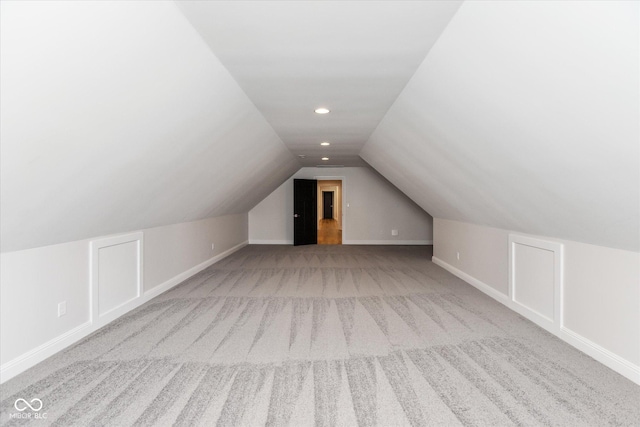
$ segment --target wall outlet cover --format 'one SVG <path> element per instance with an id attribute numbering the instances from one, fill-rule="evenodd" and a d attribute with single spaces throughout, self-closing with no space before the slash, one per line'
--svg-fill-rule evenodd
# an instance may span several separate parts
<path id="1" fill-rule="evenodd" d="M 66 301 L 65 301 L 58 303 L 58 317 L 60 317 L 66 315 Z"/>

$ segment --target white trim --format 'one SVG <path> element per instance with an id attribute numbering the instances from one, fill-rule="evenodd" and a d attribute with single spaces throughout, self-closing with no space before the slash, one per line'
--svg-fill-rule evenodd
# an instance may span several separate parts
<path id="1" fill-rule="evenodd" d="M 123 235 L 119 235 L 90 241 L 90 318 L 91 322 L 103 325 L 111 321 L 101 319 L 113 319 L 118 317 L 131 309 L 128 307 L 136 306 L 136 300 L 141 297 L 143 286 L 143 255 L 144 237 L 143 232 L 136 232 Z M 136 243 L 137 270 L 136 285 L 136 295 L 132 298 L 113 308 L 104 313 L 100 313 L 99 300 L 99 250 L 105 248 L 133 242 Z"/>
<path id="2" fill-rule="evenodd" d="M 92 333 L 131 310 L 149 301 L 155 297 L 177 285 L 192 276 L 237 251 L 247 245 L 249 241 L 245 241 L 179 274 L 159 285 L 145 292 L 139 297 L 114 310 L 102 316 L 95 322 L 88 321 L 13 359 L 0 366 L 0 383 L 3 383 L 77 342 Z"/>
<path id="3" fill-rule="evenodd" d="M 192 276 L 241 249 L 249 244 L 247 240 L 237 245 L 195 266 L 184 272 L 179 274 L 159 285 L 145 291 L 143 296 L 147 301 L 163 293 Z"/>
<path id="4" fill-rule="evenodd" d="M 94 330 L 90 321 L 87 321 L 43 344 L 23 354 L 4 364 L 0 368 L 0 383 L 3 383 L 64 349 L 90 334 Z"/>
<path id="5" fill-rule="evenodd" d="M 432 245 L 434 240 L 346 240 L 341 244 L 348 245 Z M 272 240 L 250 239 L 248 244 L 267 245 L 292 245 L 294 240 Z"/>
<path id="6" fill-rule="evenodd" d="M 563 324 L 563 309 L 564 305 L 563 300 L 564 289 L 563 272 L 563 262 L 564 258 L 563 253 L 564 246 L 562 243 L 540 239 L 522 235 L 509 233 L 509 298 L 513 304 L 513 309 L 522 315 L 533 321 L 540 326 L 553 333 L 558 335 Z M 554 256 L 554 270 L 553 275 L 554 279 L 553 288 L 553 319 L 546 316 L 517 300 L 516 271 L 515 265 L 516 261 L 515 249 L 516 245 L 522 245 L 534 248 L 553 252 Z"/>
<path id="7" fill-rule="evenodd" d="M 293 240 L 274 240 L 254 239 L 250 239 L 248 243 L 250 244 L 265 245 L 291 245 L 293 244 Z"/>
<path id="8" fill-rule="evenodd" d="M 448 271 L 468 283 L 484 293 L 490 296 L 503 304 L 508 305 L 509 301 L 508 296 L 504 294 L 487 284 L 471 276 L 459 269 L 434 256 L 432 258 L 432 262 Z"/>
<path id="9" fill-rule="evenodd" d="M 639 385 L 640 385 L 640 366 L 636 365 L 595 343 L 575 332 L 563 326 L 561 330 L 560 338 L 562 339 L 606 366 L 617 372 Z"/>
<path id="10" fill-rule="evenodd" d="M 434 256 L 432 262 L 448 271 L 509 308 L 586 354 L 606 366 L 634 382 L 640 386 L 640 366 L 637 365 L 617 355 L 564 326 L 558 327 L 549 324 L 547 320 L 541 321 L 534 316 L 533 317 L 530 309 L 523 309 L 521 305 L 511 300 L 509 296 L 504 294 L 487 284 L 473 277 L 442 260 Z"/>
<path id="11" fill-rule="evenodd" d="M 433 240 L 346 240 L 342 242 L 345 245 L 433 245 Z"/>

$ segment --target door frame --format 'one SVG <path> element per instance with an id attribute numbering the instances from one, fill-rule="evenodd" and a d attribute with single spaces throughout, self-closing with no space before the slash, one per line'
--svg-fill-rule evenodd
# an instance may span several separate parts
<path id="1" fill-rule="evenodd" d="M 341 211 L 342 219 L 341 217 L 342 233 L 342 244 L 345 245 L 345 238 L 347 226 L 347 218 L 348 208 L 346 200 L 347 191 L 346 186 L 347 188 L 346 182 L 347 180 L 345 176 L 327 176 L 317 175 L 312 178 L 318 181 L 340 180 L 342 182 L 341 187 Z M 335 198 L 334 201 L 335 204 Z"/>

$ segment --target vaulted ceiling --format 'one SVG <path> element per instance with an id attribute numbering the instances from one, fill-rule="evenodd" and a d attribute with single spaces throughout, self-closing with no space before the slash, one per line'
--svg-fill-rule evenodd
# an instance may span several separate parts
<path id="1" fill-rule="evenodd" d="M 455 13 L 462 1 L 384 1 L 380 2 L 286 1 L 225 1 L 219 2 L 179 1 L 178 6 L 288 147 L 296 155 L 305 155 L 299 160 L 305 167 L 323 164 L 322 157 L 329 157 L 328 164 L 351 166 L 364 164 L 358 155 L 373 131 L 414 73 Z M 325 106 L 331 109 L 330 115 L 316 115 L 313 109 Z M 319 146 L 324 141 L 331 143 L 330 148 Z"/>
<path id="2" fill-rule="evenodd" d="M 362 157 L 433 216 L 635 251 L 640 250 L 640 215 L 639 2 L 465 2 L 362 150 Z"/>
<path id="3" fill-rule="evenodd" d="M 331 164 L 356 165 L 368 163 L 434 216 L 626 249 L 640 250 L 640 187 L 638 27 L 638 2 L 364 2 L 57 2 L 2 2 L 0 31 L 1 219 L 3 252 L 150 227 L 248 211 L 303 165 Z M 321 105 L 333 110 L 323 117 L 312 112 Z"/>

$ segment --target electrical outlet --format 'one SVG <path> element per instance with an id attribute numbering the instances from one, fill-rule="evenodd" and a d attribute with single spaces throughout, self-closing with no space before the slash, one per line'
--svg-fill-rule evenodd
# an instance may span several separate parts
<path id="1" fill-rule="evenodd" d="M 392 229 L 391 231 L 391 235 L 394 236 L 398 236 L 399 233 L 397 229 Z"/>
<path id="2" fill-rule="evenodd" d="M 460 260 L 460 254 L 461 253 L 457 252 L 456 253 L 457 260 Z"/>
<path id="3" fill-rule="evenodd" d="M 58 317 L 62 317 L 62 316 L 66 315 L 66 301 L 65 301 L 58 303 Z"/>
<path id="4" fill-rule="evenodd" d="M 211 250 L 213 251 L 215 249 L 215 245 L 213 242 L 211 245 Z"/>

